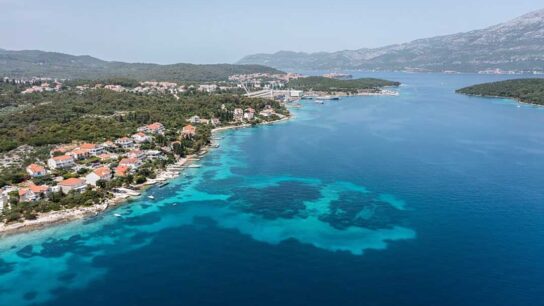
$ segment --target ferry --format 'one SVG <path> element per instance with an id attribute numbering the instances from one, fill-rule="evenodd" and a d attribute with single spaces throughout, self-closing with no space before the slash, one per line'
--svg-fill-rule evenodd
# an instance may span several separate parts
<path id="1" fill-rule="evenodd" d="M 321 100 L 340 100 L 340 97 L 336 96 L 323 96 L 318 98 Z"/>

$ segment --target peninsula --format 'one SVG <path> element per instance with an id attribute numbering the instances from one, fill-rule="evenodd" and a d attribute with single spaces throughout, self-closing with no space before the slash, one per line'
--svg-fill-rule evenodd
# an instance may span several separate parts
<path id="1" fill-rule="evenodd" d="M 289 81 L 288 88 L 298 90 L 313 92 L 319 92 L 338 95 L 355 95 L 386 94 L 389 92 L 384 91 L 382 87 L 400 86 L 399 82 L 385 80 L 373 78 L 347 79 L 340 79 L 322 76 L 309 76 L 311 77 L 297 78 Z"/>
<path id="2" fill-rule="evenodd" d="M 521 102 L 539 105 L 544 105 L 544 79 L 538 78 L 532 78 L 528 79 L 518 79 L 496 82 L 486 83 L 463 88 L 456 91 L 457 93 L 475 96 L 511 98 Z"/>

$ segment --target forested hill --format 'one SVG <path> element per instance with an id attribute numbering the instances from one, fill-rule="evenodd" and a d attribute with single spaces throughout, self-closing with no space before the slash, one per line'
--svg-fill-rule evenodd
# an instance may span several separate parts
<path id="1" fill-rule="evenodd" d="M 291 80 L 287 86 L 291 89 L 323 91 L 345 91 L 350 92 L 360 90 L 376 89 L 387 86 L 397 86 L 401 83 L 373 78 L 365 78 L 350 80 L 341 80 L 322 77 L 314 76 L 312 77 L 308 77 Z"/>
<path id="2" fill-rule="evenodd" d="M 541 105 L 544 105 L 544 79 L 518 79 L 514 80 L 510 80 L 476 85 L 460 89 L 455 92 L 469 95 L 482 96 L 499 97 L 512 98 L 523 102 Z"/>
<path id="3" fill-rule="evenodd" d="M 22 77 L 47 77 L 67 79 L 84 79 L 88 80 L 114 78 L 120 77 L 141 80 L 174 81 L 217 81 L 226 80 L 229 76 L 237 74 L 264 73 L 283 73 L 275 69 L 260 65 L 241 65 L 219 64 L 204 65 L 184 64 L 185 63 L 166 65 L 139 63 L 109 62 L 89 56 L 75 56 L 61 53 L 32 50 L 12 51 L 0 49 L 0 76 L 4 76 L 17 78 Z"/>

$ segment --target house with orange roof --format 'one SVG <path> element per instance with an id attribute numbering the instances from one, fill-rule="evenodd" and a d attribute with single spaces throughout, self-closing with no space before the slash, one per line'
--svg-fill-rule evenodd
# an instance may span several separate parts
<path id="1" fill-rule="evenodd" d="M 110 160 L 118 158 L 116 154 L 107 153 L 103 153 L 99 155 L 98 154 L 98 158 L 102 161 Z"/>
<path id="2" fill-rule="evenodd" d="M 78 178 L 70 178 L 57 183 L 60 187 L 62 192 L 66 194 L 72 191 L 80 192 L 84 191 L 87 185 L 85 180 Z"/>
<path id="3" fill-rule="evenodd" d="M 111 180 L 112 176 L 112 171 L 107 167 L 101 167 L 96 169 L 95 169 L 88 174 L 85 178 L 86 182 L 91 185 L 96 186 L 97 181 L 101 180 L 103 181 L 107 181 Z"/>
<path id="4" fill-rule="evenodd" d="M 79 146 L 79 149 L 86 150 L 88 150 L 90 154 L 91 155 L 96 156 L 102 153 L 103 153 L 104 149 L 102 146 L 96 144 L 90 143 L 84 143 Z"/>
<path id="5" fill-rule="evenodd" d="M 71 156 L 76 160 L 81 160 L 90 157 L 91 155 L 90 151 L 87 149 L 76 149 L 72 151 L 65 154 Z"/>
<path id="6" fill-rule="evenodd" d="M 182 137 L 185 138 L 191 138 L 195 136 L 196 134 L 196 129 L 194 126 L 190 125 L 187 125 L 183 127 L 182 132 Z"/>
<path id="7" fill-rule="evenodd" d="M 130 158 L 144 159 L 146 157 L 146 153 L 145 152 L 141 150 L 136 149 L 134 150 L 130 150 L 132 151 L 128 152 L 127 156 Z"/>
<path id="8" fill-rule="evenodd" d="M 143 126 L 137 129 L 138 132 L 149 133 L 154 134 L 158 134 L 163 135 L 165 131 L 165 128 L 162 123 L 156 122 L 145 126 Z"/>
<path id="9" fill-rule="evenodd" d="M 70 168 L 74 166 L 75 166 L 75 161 L 73 157 L 69 155 L 60 155 L 62 156 L 57 156 L 53 157 L 48 160 L 48 164 L 49 168 L 54 169 L 63 169 Z"/>
<path id="10" fill-rule="evenodd" d="M 49 192 L 49 187 L 44 185 L 40 186 L 33 184 L 29 184 L 28 187 L 19 189 L 19 201 L 24 202 L 29 202 L 34 201 L 45 198 Z"/>
<path id="11" fill-rule="evenodd" d="M 50 155 L 52 156 L 59 155 L 57 154 L 63 155 L 72 150 L 76 148 L 76 146 L 74 145 L 62 145 L 50 151 Z"/>
<path id="12" fill-rule="evenodd" d="M 47 173 L 45 167 L 42 166 L 37 164 L 31 164 L 26 167 L 26 172 L 32 177 L 41 177 L 46 175 Z"/>
<path id="13" fill-rule="evenodd" d="M 115 168 L 115 176 L 118 177 L 123 177 L 127 175 L 130 169 L 129 167 L 125 166 L 119 166 Z"/>

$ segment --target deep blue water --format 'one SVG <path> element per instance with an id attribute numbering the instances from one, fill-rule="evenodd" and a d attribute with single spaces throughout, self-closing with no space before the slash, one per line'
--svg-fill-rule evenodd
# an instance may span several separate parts
<path id="1" fill-rule="evenodd" d="M 143 198 L 93 219 L 76 222 L 0 240 L 0 305 L 421 305 L 544 305 L 544 189 L 544 109 L 503 99 L 473 98 L 454 94 L 454 89 L 471 84 L 508 78 L 499 76 L 388 73 L 369 75 L 402 81 L 400 97 L 355 97 L 319 105 L 309 102 L 295 111 L 296 119 L 276 125 L 226 132 L 219 148 L 206 156 L 200 169 L 192 169 L 166 187 L 148 190 L 156 199 Z"/>

